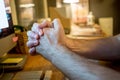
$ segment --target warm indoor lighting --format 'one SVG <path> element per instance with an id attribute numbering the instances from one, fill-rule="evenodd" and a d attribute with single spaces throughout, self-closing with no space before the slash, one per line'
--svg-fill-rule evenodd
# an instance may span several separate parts
<path id="1" fill-rule="evenodd" d="M 80 1 L 78 0 L 63 0 L 64 3 L 78 3 Z"/>
<path id="2" fill-rule="evenodd" d="M 21 4 L 20 6 L 21 8 L 25 8 L 34 7 L 36 5 L 32 4 Z"/>

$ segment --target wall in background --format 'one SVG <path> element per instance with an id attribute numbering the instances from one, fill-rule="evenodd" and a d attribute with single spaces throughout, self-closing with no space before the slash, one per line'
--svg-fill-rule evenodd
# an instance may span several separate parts
<path id="1" fill-rule="evenodd" d="M 47 7 L 47 0 L 33 0 L 35 5 L 35 15 L 36 19 L 43 18 L 44 18 L 48 17 L 48 13 L 47 10 L 48 12 Z M 50 1 L 51 1 L 52 0 L 50 0 Z"/>
<path id="2" fill-rule="evenodd" d="M 31 21 L 35 18 L 34 11 L 35 13 L 34 7 L 35 7 L 33 1 L 34 0 L 26 0 L 28 1 L 24 0 L 14 0 L 15 2 L 17 15 L 18 23 L 18 25 L 24 26 L 24 27 L 28 26 Z M 29 4 L 33 4 L 33 5 L 30 6 Z"/>
<path id="3" fill-rule="evenodd" d="M 49 7 L 56 7 L 56 0 L 47 0 L 48 12 L 48 16 L 50 16 L 49 13 Z"/>
<path id="4" fill-rule="evenodd" d="M 48 12 L 47 7 L 47 0 L 13 0 L 15 1 L 16 9 L 17 14 L 18 24 L 23 26 L 26 27 L 32 24 L 32 22 L 36 20 L 41 18 L 45 18 L 48 17 L 48 13 L 47 10 Z"/>
<path id="5" fill-rule="evenodd" d="M 120 0 L 89 0 L 89 5 L 90 3 L 89 8 L 89 10 L 93 12 L 96 18 L 96 22 L 98 22 L 98 18 L 105 17 L 113 17 L 113 21 L 114 19 L 113 23 L 113 27 L 114 25 L 113 30 L 113 34 L 115 35 L 120 33 L 120 9 L 119 11 L 120 5 Z"/>

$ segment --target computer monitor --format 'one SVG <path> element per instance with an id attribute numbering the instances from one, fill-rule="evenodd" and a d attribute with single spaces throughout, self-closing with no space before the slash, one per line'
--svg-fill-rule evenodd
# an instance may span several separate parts
<path id="1" fill-rule="evenodd" d="M 15 48 L 16 43 L 15 38 L 14 29 L 12 19 L 11 13 L 11 9 L 9 3 L 10 0 L 0 0 L 0 58 L 4 56 L 5 54 L 6 56 L 6 53 L 10 51 L 14 46 Z"/>
<path id="2" fill-rule="evenodd" d="M 9 77 L 12 77 L 10 76 L 14 74 L 12 72 L 9 76 L 8 74 L 6 79 L 6 76 L 5 79 L 4 78 L 5 75 L 4 73 L 6 72 L 19 70 L 23 69 L 24 66 L 27 59 L 27 57 L 28 56 L 24 55 L 19 56 L 21 55 L 12 56 L 14 55 L 10 56 L 11 55 L 7 56 L 6 55 L 10 50 L 16 46 L 17 41 L 17 37 L 15 36 L 13 23 L 12 21 L 11 10 L 9 5 L 9 1 L 12 1 L 10 0 L 0 0 L 0 75 L 0 80 L 7 80 L 12 78 Z M 2 79 L 1 78 L 3 78 L 3 79 Z"/>

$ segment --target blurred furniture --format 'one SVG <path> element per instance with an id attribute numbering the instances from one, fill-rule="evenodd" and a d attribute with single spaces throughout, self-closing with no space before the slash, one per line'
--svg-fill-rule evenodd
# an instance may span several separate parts
<path id="1" fill-rule="evenodd" d="M 63 26 L 66 34 L 70 33 L 71 23 L 71 19 L 66 17 L 66 11 L 65 7 L 58 8 L 54 7 L 49 7 L 49 11 L 51 20 L 56 19 L 54 18 L 59 18 L 60 19 Z"/>
<path id="2" fill-rule="evenodd" d="M 74 24 L 71 25 L 71 30 L 70 35 L 66 35 L 69 37 L 77 39 L 91 39 L 96 38 L 94 39 L 99 38 L 101 38 L 105 37 L 105 36 L 102 30 L 101 31 L 101 26 L 97 25 L 99 24 L 95 24 L 91 26 L 84 25 L 86 26 L 81 26 Z"/>
<path id="3" fill-rule="evenodd" d="M 16 33 L 16 36 L 18 36 L 18 40 L 16 48 L 17 52 L 17 53 L 28 54 L 28 46 L 27 48 L 26 44 L 28 40 L 27 33 L 25 30 L 24 32 L 20 32 Z"/>
<path id="4" fill-rule="evenodd" d="M 104 32 L 106 36 L 113 36 L 113 18 L 111 17 L 105 17 L 103 18 L 99 18 L 99 23 L 103 32 Z"/>

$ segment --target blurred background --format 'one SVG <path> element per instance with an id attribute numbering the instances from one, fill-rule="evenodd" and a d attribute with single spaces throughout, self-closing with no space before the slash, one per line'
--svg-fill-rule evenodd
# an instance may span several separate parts
<path id="1" fill-rule="evenodd" d="M 64 27 L 65 31 L 66 34 L 77 35 L 92 34 L 100 34 L 102 31 L 105 35 L 110 36 L 115 35 L 119 33 L 120 31 L 120 27 L 119 21 L 120 23 L 119 12 L 120 14 L 119 7 L 120 1 L 118 0 L 11 0 L 12 12 L 13 17 L 14 25 L 19 25 L 24 27 L 29 30 L 33 22 L 40 22 L 45 19 L 47 19 L 51 21 L 55 18 L 59 18 L 61 21 Z M 96 27 L 95 23 L 96 25 L 97 23 L 97 29 Z M 96 28 L 98 32 L 96 32 Z M 79 32 L 84 31 L 81 33 Z"/>

